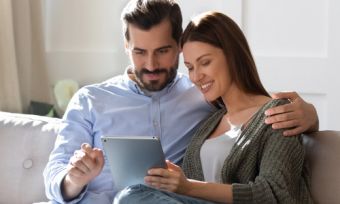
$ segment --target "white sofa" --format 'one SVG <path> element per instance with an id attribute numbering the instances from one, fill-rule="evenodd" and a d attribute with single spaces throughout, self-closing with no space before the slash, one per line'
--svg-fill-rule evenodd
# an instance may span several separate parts
<path id="1" fill-rule="evenodd" d="M 48 159 L 49 154 L 53 148 L 54 142 L 56 137 L 59 120 L 58 119 L 32 115 L 18 114 L 0 112 L 0 153 L 1 157 L 0 166 L 0 204 L 25 204 L 42 201 L 47 201 L 44 190 L 43 178 L 42 173 Z"/>
<path id="2" fill-rule="evenodd" d="M 0 203 L 23 204 L 36 202 L 47 201 L 44 193 L 44 189 L 42 173 L 55 140 L 59 122 L 58 119 L 29 115 L 8 113 L 0 112 L 0 153 L 1 157 L 0 170 Z M 332 131 L 322 131 L 309 136 L 304 137 L 307 155 L 309 161 L 311 166 L 312 182 L 312 193 L 316 203 L 325 204 L 340 203 L 340 132 Z"/>

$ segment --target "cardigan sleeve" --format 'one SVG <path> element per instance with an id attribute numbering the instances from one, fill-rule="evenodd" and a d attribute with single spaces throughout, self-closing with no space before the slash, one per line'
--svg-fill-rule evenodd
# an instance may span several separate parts
<path id="1" fill-rule="evenodd" d="M 302 185 L 307 185 L 304 180 L 302 174 L 304 167 L 304 148 L 301 141 L 301 136 L 285 137 L 282 135 L 282 131 L 274 130 L 269 126 L 265 132 L 266 136 L 262 138 L 263 142 L 262 149 L 257 156 L 258 164 L 258 173 L 254 180 L 246 184 L 232 183 L 233 199 L 233 203 L 301 203 L 301 199 L 307 203 L 311 202 L 310 197 L 304 195 L 309 195 L 309 192 L 301 192 L 308 188 Z"/>

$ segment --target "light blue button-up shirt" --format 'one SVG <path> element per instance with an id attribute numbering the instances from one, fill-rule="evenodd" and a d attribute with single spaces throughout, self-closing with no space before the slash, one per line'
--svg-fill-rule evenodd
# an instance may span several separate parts
<path id="1" fill-rule="evenodd" d="M 44 172 L 45 185 L 48 198 L 60 203 L 66 202 L 62 199 L 60 188 L 62 179 L 66 174 L 66 167 L 75 150 L 79 150 L 82 143 L 88 143 L 95 147 L 102 149 L 101 136 L 159 136 L 166 158 L 176 163 L 180 162 L 184 154 L 187 145 L 200 121 L 212 112 L 212 108 L 204 99 L 202 95 L 186 76 L 178 73 L 173 82 L 160 91 L 149 94 L 145 94 L 138 86 L 135 82 L 131 80 L 126 71 L 124 75 L 117 76 L 102 83 L 86 86 L 80 89 L 73 97 L 64 115 L 61 129 L 56 141 L 55 148 L 52 152 Z M 75 203 L 81 201 L 81 203 L 111 203 L 116 193 L 116 191 L 107 160 L 104 151 L 105 164 L 101 174 L 91 181 L 80 195 L 69 203 Z"/>

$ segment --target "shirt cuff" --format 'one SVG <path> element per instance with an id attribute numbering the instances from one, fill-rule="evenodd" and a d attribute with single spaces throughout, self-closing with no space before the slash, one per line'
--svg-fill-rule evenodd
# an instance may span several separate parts
<path id="1" fill-rule="evenodd" d="M 235 183 L 236 184 L 232 184 L 233 202 L 233 203 L 237 204 L 238 203 L 248 203 L 253 200 L 252 195 L 252 190 L 250 186 L 248 185 L 243 184 L 239 184 Z"/>
<path id="2" fill-rule="evenodd" d="M 61 189 L 62 187 L 62 182 L 67 173 L 67 171 L 66 169 L 61 172 L 55 177 L 55 181 L 56 181 L 53 188 L 54 188 L 54 192 L 56 193 L 57 202 L 62 203 L 68 204 L 72 204 L 77 203 L 82 200 L 86 193 L 88 188 L 88 185 L 86 185 L 78 196 L 71 200 L 67 201 L 65 201 L 62 195 Z"/>

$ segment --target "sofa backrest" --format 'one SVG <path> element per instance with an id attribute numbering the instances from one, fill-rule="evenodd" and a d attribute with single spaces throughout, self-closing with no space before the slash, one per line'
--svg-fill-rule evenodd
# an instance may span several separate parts
<path id="1" fill-rule="evenodd" d="M 53 148 L 60 121 L 59 119 L 30 115 L 8 113 L 0 112 L 0 153 L 1 157 L 0 170 L 0 203 L 6 203 L 23 204 L 43 201 L 47 201 L 45 194 L 42 174 L 50 153 Z M 312 183 L 312 194 L 315 201 L 320 204 L 331 204 L 340 202 L 340 131 L 320 131 L 304 137 L 304 142 L 306 149 L 307 158 L 311 169 Z"/>
<path id="2" fill-rule="evenodd" d="M 311 178 L 312 192 L 313 198 L 316 203 L 323 204 L 333 204 L 340 203 L 340 131 L 320 131 L 304 137 L 304 144 L 306 148 L 306 153 L 309 165 L 311 169 Z"/>
<path id="3" fill-rule="evenodd" d="M 21 114 L 17 114 L 0 112 L 0 153 L 1 157 L 0 164 L 0 203 L 13 203 L 15 204 L 26 203 L 24 204 L 41 201 L 47 201 L 45 194 L 42 172 L 48 160 L 49 155 L 53 148 L 57 132 L 59 120 L 58 119 L 39 116 Z"/>

